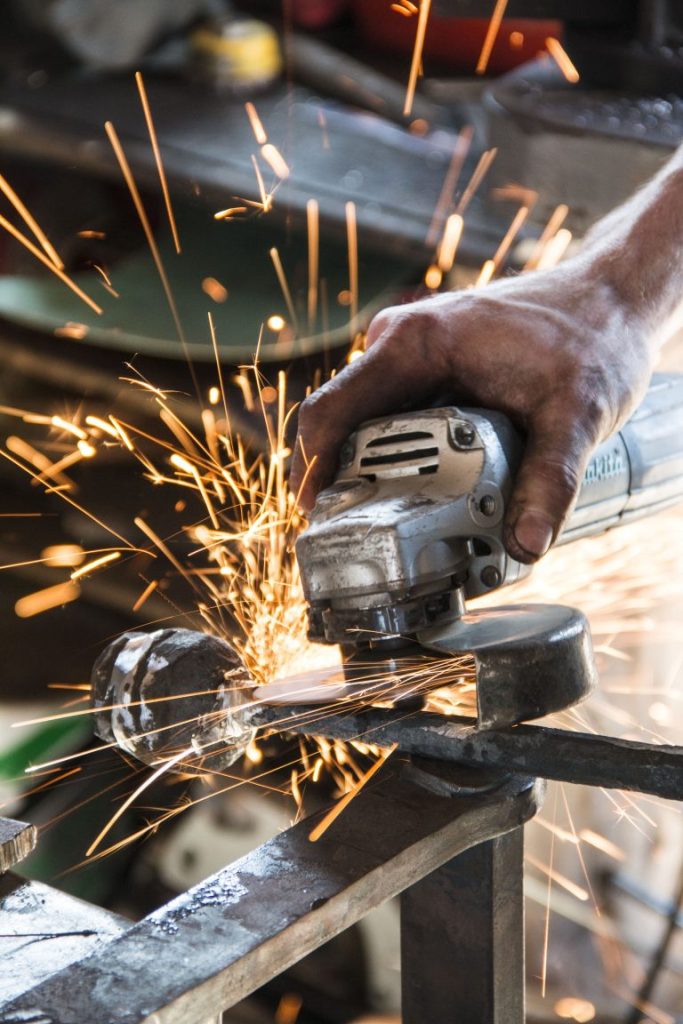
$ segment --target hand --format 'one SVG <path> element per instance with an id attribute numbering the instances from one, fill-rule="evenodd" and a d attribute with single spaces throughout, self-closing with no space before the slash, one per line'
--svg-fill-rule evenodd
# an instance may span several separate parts
<path id="1" fill-rule="evenodd" d="M 484 289 L 447 294 L 384 310 L 374 318 L 367 333 L 367 352 L 302 403 L 291 482 L 303 508 L 310 510 L 318 491 L 334 479 L 340 445 L 362 421 L 410 407 L 418 408 L 438 394 L 449 393 L 454 403 L 504 411 L 526 435 L 526 449 L 506 515 L 505 544 L 513 558 L 529 564 L 543 555 L 553 543 L 571 509 L 593 448 L 621 426 L 646 391 L 652 369 L 653 353 L 648 322 L 625 307 L 598 260 L 580 255 L 556 268 L 494 283 Z"/>

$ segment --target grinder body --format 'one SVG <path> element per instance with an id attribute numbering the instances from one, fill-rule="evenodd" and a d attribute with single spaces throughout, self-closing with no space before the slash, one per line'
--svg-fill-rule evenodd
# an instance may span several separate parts
<path id="1" fill-rule="evenodd" d="M 484 410 L 446 407 L 394 415 L 364 423 L 343 447 L 340 470 L 334 484 L 319 495 L 309 526 L 297 542 L 297 555 L 309 613 L 310 635 L 315 641 L 361 645 L 406 636 L 417 637 L 463 615 L 464 601 L 517 581 L 530 570 L 507 555 L 503 542 L 503 521 L 523 449 L 523 439 L 504 415 Z M 656 374 L 644 401 L 621 430 L 598 447 L 589 464 L 577 502 L 558 540 L 560 544 L 599 532 L 653 512 L 683 498 L 683 376 Z"/>

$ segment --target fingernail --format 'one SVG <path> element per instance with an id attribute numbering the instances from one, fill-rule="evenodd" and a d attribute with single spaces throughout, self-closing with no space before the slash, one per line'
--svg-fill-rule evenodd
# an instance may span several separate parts
<path id="1" fill-rule="evenodd" d="M 538 558 L 542 557 L 548 550 L 553 540 L 553 529 L 552 525 L 543 514 L 534 510 L 526 510 L 521 513 L 514 526 L 514 535 L 517 542 L 526 552 Z"/>

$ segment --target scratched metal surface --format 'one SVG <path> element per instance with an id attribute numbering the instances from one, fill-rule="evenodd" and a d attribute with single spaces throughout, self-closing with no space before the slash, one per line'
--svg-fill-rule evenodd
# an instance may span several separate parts
<path id="1" fill-rule="evenodd" d="M 42 1024 L 82 1024 L 87 1021 L 115 1024 L 195 1024 L 234 1004 L 379 905 L 473 845 L 517 827 L 535 814 L 543 789 L 528 780 L 510 780 L 494 792 L 472 798 L 445 798 L 408 780 L 399 761 L 389 762 L 376 781 L 359 795 L 317 844 L 308 842 L 312 819 L 300 823 L 171 902 L 83 961 L 64 970 L 30 992 L 0 1008 L 1 1020 L 7 1024 L 30 1021 Z"/>

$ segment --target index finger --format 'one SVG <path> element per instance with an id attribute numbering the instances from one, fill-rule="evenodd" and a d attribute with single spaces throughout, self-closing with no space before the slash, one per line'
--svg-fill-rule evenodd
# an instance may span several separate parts
<path id="1" fill-rule="evenodd" d="M 409 335 L 396 333 L 386 334 L 373 344 L 372 348 L 316 391 L 302 404 L 299 414 L 299 428 L 290 481 L 302 507 L 308 511 L 313 506 L 317 493 L 331 482 L 336 472 L 339 449 L 351 432 L 366 420 L 398 411 L 409 402 L 418 401 L 436 392 L 447 376 L 447 369 L 438 357 L 438 345 L 430 345 L 430 339 L 421 332 L 411 331 Z"/>

